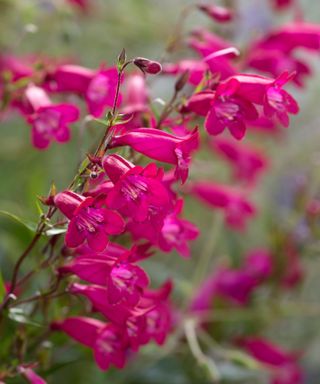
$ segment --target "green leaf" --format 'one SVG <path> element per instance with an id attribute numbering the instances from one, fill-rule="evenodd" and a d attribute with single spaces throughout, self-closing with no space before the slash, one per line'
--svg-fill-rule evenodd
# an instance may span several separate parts
<path id="1" fill-rule="evenodd" d="M 108 126 L 108 122 L 106 120 L 97 118 L 94 118 L 94 121 L 101 124 L 105 126 Z"/>
<path id="2" fill-rule="evenodd" d="M 38 200 L 35 201 L 35 202 L 37 210 L 40 216 L 44 215 L 44 212 L 41 205 L 40 204 Z"/>
<path id="3" fill-rule="evenodd" d="M 8 218 L 12 220 L 17 222 L 30 230 L 30 231 L 35 232 L 36 232 L 37 226 L 37 224 L 26 220 L 21 218 L 16 215 L 6 211 L 2 210 L 0 210 L 0 216 L 3 216 Z"/>
<path id="4" fill-rule="evenodd" d="M 4 282 L 1 271 L 0 272 L 0 301 L 1 303 L 4 298 L 6 293 L 6 289 L 4 283 Z"/>
<path id="5" fill-rule="evenodd" d="M 130 115 L 126 114 L 118 114 L 114 120 L 113 122 L 113 126 L 116 125 L 125 124 L 132 120 L 133 118 L 133 114 Z"/>

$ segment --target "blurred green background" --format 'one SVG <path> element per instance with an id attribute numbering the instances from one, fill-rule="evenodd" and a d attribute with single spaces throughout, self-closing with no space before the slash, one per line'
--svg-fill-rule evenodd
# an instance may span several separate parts
<path id="1" fill-rule="evenodd" d="M 64 1 L 18 0 L 0 0 L 0 44 L 3 52 L 10 51 L 18 55 L 39 53 L 58 58 L 69 58 L 96 69 L 102 61 L 112 65 L 121 49 L 125 48 L 129 57 L 141 56 L 156 59 L 161 57 L 182 8 L 192 1 L 146 0 L 92 0 L 95 9 L 87 16 L 65 7 Z M 292 180 L 303 176 L 309 181 L 310 195 L 320 195 L 320 129 L 319 104 L 320 76 L 320 58 L 309 57 L 314 69 L 314 76 L 307 81 L 306 89 L 293 91 L 301 107 L 301 114 L 293 120 L 290 128 L 278 142 L 265 136 L 254 139 L 270 153 L 272 168 L 253 194 L 261 214 L 249 227 L 245 235 L 234 234 L 225 229 L 219 231 L 212 256 L 213 264 L 229 258 L 238 259 L 251 247 L 268 245 L 273 221 L 288 229 L 295 222 L 287 208 L 286 201 L 290 199 Z M 38 216 L 35 195 L 46 195 L 52 180 L 60 190 L 66 186 L 90 142 L 99 134 L 99 126 L 85 133 L 80 126 L 74 128 L 72 141 L 64 145 L 53 145 L 46 151 L 38 151 L 31 148 L 29 127 L 17 116 L 11 116 L 1 122 L 1 139 L 0 209 L 11 212 L 27 220 L 36 221 Z M 153 346 L 146 347 L 129 365 L 127 370 L 120 372 L 113 370 L 101 374 L 85 357 L 91 353 L 76 346 L 65 348 L 59 345 L 54 352 L 56 364 L 49 379 L 50 383 L 83 383 L 170 384 L 206 384 L 205 379 L 191 356 L 180 350 L 166 356 L 170 344 L 163 349 Z M 306 280 L 298 290 L 282 300 L 297 301 L 296 312 L 281 320 L 275 317 L 268 325 L 268 334 L 288 347 L 298 350 L 307 346 L 303 361 L 308 375 L 307 384 L 320 384 L 320 331 L 319 327 L 320 309 L 320 260 L 319 255 L 320 243 L 314 241 L 304 258 L 307 274 Z M 170 276 L 177 283 L 174 295 L 177 305 L 182 305 L 194 290 L 193 277 L 197 262 L 212 237 L 219 220 L 198 203 L 187 201 L 185 216 L 200 227 L 202 234 L 193 246 L 192 260 L 183 260 L 176 254 L 159 256 L 145 263 L 155 284 L 159 284 Z M 240 46 L 256 33 L 257 28 L 280 23 L 293 15 L 274 16 L 267 5 L 268 1 L 243 0 L 238 2 L 243 18 L 238 27 L 237 42 Z M 8 218 L 0 217 L 0 265 L 5 278 L 9 278 L 13 263 L 31 236 L 28 231 Z M 227 180 L 229 175 L 227 167 L 213 156 L 201 155 L 190 175 L 199 178 L 199 164 L 204 178 L 211 176 L 214 180 Z M 160 78 L 152 81 L 152 95 L 166 99 L 170 98 L 172 81 Z M 306 0 L 301 3 L 307 20 L 320 24 L 320 2 L 311 0 Z M 210 21 L 202 15 L 194 14 L 186 21 L 186 31 L 197 25 L 210 26 Z M 231 373 L 230 383 L 257 383 L 256 378 L 251 379 L 246 376 L 242 382 L 240 372 Z M 298 303 L 304 303 L 313 308 L 311 316 L 302 306 L 300 312 Z M 183 48 L 174 57 L 183 56 L 187 52 Z M 30 261 L 24 266 L 27 270 L 34 263 Z M 258 383 L 265 383 L 261 377 Z M 44 283 L 40 280 L 35 285 Z"/>

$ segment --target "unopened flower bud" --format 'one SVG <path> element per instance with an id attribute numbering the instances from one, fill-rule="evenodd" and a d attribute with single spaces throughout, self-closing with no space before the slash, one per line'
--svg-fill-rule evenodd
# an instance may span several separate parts
<path id="1" fill-rule="evenodd" d="M 214 20 L 220 22 L 227 22 L 232 20 L 233 16 L 233 15 L 232 11 L 224 7 L 214 5 L 198 4 L 198 9 L 205 13 L 208 16 Z"/>
<path id="2" fill-rule="evenodd" d="M 146 58 L 138 57 L 133 60 L 133 62 L 142 72 L 150 74 L 157 74 L 161 72 L 162 68 L 161 64 L 158 62 L 147 59 Z"/>
<path id="3" fill-rule="evenodd" d="M 190 73 L 189 70 L 187 70 L 183 72 L 177 80 L 175 84 L 175 91 L 178 92 L 182 90 L 188 81 Z"/>

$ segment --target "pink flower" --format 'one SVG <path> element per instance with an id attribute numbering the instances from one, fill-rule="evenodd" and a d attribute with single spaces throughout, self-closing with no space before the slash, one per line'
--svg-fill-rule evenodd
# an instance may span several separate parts
<path id="1" fill-rule="evenodd" d="M 155 164 L 150 164 L 146 167 L 136 166 L 128 162 L 120 156 L 116 155 L 109 155 L 104 157 L 103 162 L 103 166 L 107 174 L 114 184 L 114 188 L 109 193 L 107 199 L 107 204 L 111 209 L 115 209 L 130 217 L 135 221 L 142 222 L 146 220 L 152 216 L 158 219 L 162 222 L 162 218 L 167 212 L 171 205 L 168 193 L 166 188 L 162 183 L 163 171 L 157 168 Z"/>
<path id="2" fill-rule="evenodd" d="M 230 56 L 224 56 L 214 57 L 210 58 L 210 55 L 217 52 L 221 50 L 228 49 L 232 44 L 224 40 L 220 37 L 209 32 L 204 29 L 197 29 L 192 32 L 192 36 L 188 39 L 189 46 L 198 52 L 204 59 L 204 63 L 206 63 L 210 70 L 213 75 L 218 75 L 222 79 L 226 79 L 231 76 L 236 74 L 237 72 L 236 68 L 230 63 Z"/>
<path id="3" fill-rule="evenodd" d="M 70 137 L 69 123 L 76 121 L 79 117 L 79 112 L 78 108 L 70 104 L 53 104 L 43 89 L 36 86 L 30 85 L 25 92 L 25 97 L 30 109 L 30 113 L 27 117 L 27 121 L 32 125 L 32 141 L 34 146 L 39 149 L 44 149 L 49 146 L 50 142 L 54 140 L 61 143 L 69 141 Z"/>
<path id="4" fill-rule="evenodd" d="M 206 117 L 205 123 L 205 127 L 209 134 L 216 135 L 221 134 L 227 127 L 234 138 L 239 140 L 244 137 L 246 129 L 245 121 L 250 120 L 252 121 L 258 118 L 258 112 L 252 103 L 244 98 L 239 97 L 235 95 L 232 95 L 233 91 L 231 87 L 219 85 L 213 100 L 211 109 Z"/>
<path id="5" fill-rule="evenodd" d="M 208 68 L 208 66 L 204 61 L 192 59 L 185 59 L 187 60 L 182 60 L 176 63 L 168 63 L 163 65 L 163 74 L 176 75 L 181 74 L 187 71 L 189 72 L 188 82 L 195 86 L 199 84 L 203 79 L 206 72 Z"/>
<path id="6" fill-rule="evenodd" d="M 108 290 L 106 287 L 98 285 L 86 285 L 75 283 L 69 287 L 70 293 L 84 296 L 91 302 L 93 310 L 100 312 L 100 313 L 110 321 L 115 324 L 124 325 L 127 320 L 130 316 L 134 316 L 138 314 L 143 314 L 144 312 L 142 309 L 140 313 L 140 311 L 130 307 L 125 303 L 121 302 L 117 304 L 110 304 L 108 297 Z M 146 311 L 150 310 L 153 306 L 151 305 Z"/>
<path id="7" fill-rule="evenodd" d="M 234 80 L 233 82 L 227 80 L 219 85 L 215 92 L 209 91 L 199 93 L 192 96 L 182 108 L 182 112 L 187 112 L 191 111 L 206 117 L 205 122 L 205 127 L 208 133 L 213 135 L 217 135 L 223 132 L 227 127 L 234 138 L 239 140 L 243 138 L 245 134 L 247 121 L 255 121 L 258 117 L 258 113 L 252 101 L 248 100 L 244 95 L 236 95 L 237 84 Z"/>
<path id="8" fill-rule="evenodd" d="M 290 73 L 294 73 L 292 80 L 295 84 L 301 87 L 304 85 L 304 77 L 308 76 L 312 72 L 308 64 L 300 59 L 294 57 L 288 53 L 275 49 L 254 49 L 249 55 L 247 61 L 247 65 L 260 71 L 261 72 L 265 72 L 270 74 L 274 77 L 278 77 L 285 71 L 289 71 Z"/>
<path id="9" fill-rule="evenodd" d="M 307 62 L 300 58 L 295 56 L 295 51 L 302 48 L 317 52 L 320 47 L 319 39 L 320 33 L 319 25 L 301 22 L 294 22 L 272 31 L 268 34 L 253 44 L 248 56 L 248 65 L 261 70 L 266 71 L 275 76 L 279 76 L 283 71 L 296 72 L 292 80 L 299 86 L 303 86 L 303 77 L 310 74 L 311 70 Z M 283 4 L 290 2 L 286 0 L 279 0 Z"/>
<path id="10" fill-rule="evenodd" d="M 254 147 L 247 144 L 245 145 L 241 145 L 233 140 L 220 138 L 216 138 L 210 141 L 210 145 L 213 150 L 223 157 L 229 162 L 233 169 L 235 178 L 241 181 L 244 181 L 248 183 L 254 183 L 259 174 L 263 172 L 267 166 L 267 160 L 265 156 L 258 150 Z"/>
<path id="11" fill-rule="evenodd" d="M 305 272 L 301 262 L 299 252 L 298 254 L 297 246 L 291 241 L 289 240 L 281 254 L 282 258 L 283 258 L 282 263 L 284 263 L 284 266 L 282 266 L 282 270 L 281 283 L 284 287 L 292 288 L 299 284 L 302 280 L 304 276 Z"/>
<path id="12" fill-rule="evenodd" d="M 239 342 L 242 347 L 244 347 L 247 352 L 260 362 L 265 364 L 270 367 L 270 370 L 272 378 L 272 384 L 303 384 L 303 374 L 301 368 L 296 364 L 297 357 L 293 354 L 287 352 L 276 345 L 262 338 L 257 337 L 245 338 Z"/>
<path id="13" fill-rule="evenodd" d="M 99 334 L 96 340 L 94 348 L 94 353 L 95 359 L 99 367 L 103 370 L 107 370 L 111 364 L 115 365 L 116 367 L 120 369 L 124 367 L 126 361 L 126 357 L 127 341 L 123 337 L 123 331 L 116 326 L 112 324 L 107 324 L 102 330 Z"/>
<path id="14" fill-rule="evenodd" d="M 278 9 L 283 9 L 292 6 L 294 4 L 295 0 L 272 0 L 271 2 L 273 3 L 274 7 Z"/>
<path id="15" fill-rule="evenodd" d="M 233 19 L 233 15 L 232 11 L 224 7 L 219 6 L 215 5 L 200 4 L 199 6 L 198 4 L 198 8 L 214 20 L 220 22 L 227 22 L 232 20 Z"/>
<path id="16" fill-rule="evenodd" d="M 174 247 L 183 257 L 190 257 L 190 247 L 188 241 L 196 239 L 199 235 L 199 231 L 197 227 L 192 223 L 186 220 L 179 218 L 178 216 L 182 209 L 183 201 L 179 200 L 176 205 L 174 212 L 170 214 L 165 217 L 163 226 L 160 233 L 159 240 L 159 248 L 166 252 L 170 252 Z"/>
<path id="17" fill-rule="evenodd" d="M 195 182 L 191 187 L 191 192 L 197 197 L 212 207 L 224 210 L 225 218 L 227 225 L 237 230 L 243 230 L 246 225 L 246 221 L 255 214 L 256 211 L 254 207 L 246 198 L 243 193 L 236 189 L 234 189 L 228 186 L 216 184 L 209 182 Z"/>
<path id="18" fill-rule="evenodd" d="M 221 267 L 209 276 L 201 286 L 192 301 L 190 309 L 193 311 L 208 311 L 214 304 L 214 299 L 219 296 L 229 300 L 239 305 L 246 305 L 250 299 L 251 295 L 256 288 L 270 277 L 272 270 L 272 257 L 269 252 L 263 249 L 256 249 L 249 252 L 246 256 L 244 264 L 238 269 L 227 267 Z"/>
<path id="19" fill-rule="evenodd" d="M 244 267 L 243 267 L 251 276 L 255 278 L 258 283 L 264 281 L 270 277 L 272 272 L 273 266 L 273 260 L 272 256 L 268 250 L 260 248 L 262 249 L 255 249 L 251 251 L 246 255 Z"/>
<path id="20" fill-rule="evenodd" d="M 78 94 L 85 99 L 90 114 L 91 114 L 95 117 L 100 117 L 107 106 L 112 107 L 114 102 L 118 79 L 118 73 L 116 67 L 105 68 L 103 67 L 96 71 L 84 67 L 73 65 L 61 65 L 54 72 L 48 75 L 46 80 L 49 88 L 53 91 L 60 92 L 70 92 Z M 119 104 L 121 100 L 121 94 L 118 102 Z"/>
<path id="21" fill-rule="evenodd" d="M 229 78 L 223 85 L 228 89 L 232 89 L 234 95 L 238 97 L 244 98 L 250 102 L 263 106 L 265 115 L 269 118 L 275 116 L 280 122 L 280 123 L 286 127 L 289 125 L 289 119 L 288 114 L 297 114 L 299 110 L 298 104 L 290 94 L 281 88 L 290 80 L 291 80 L 293 75 L 289 75 L 288 72 L 284 72 L 276 80 L 265 77 L 256 75 L 239 75 Z"/>
<path id="22" fill-rule="evenodd" d="M 319 25 L 310 23 L 300 22 L 294 22 L 283 26 L 278 29 L 272 31 L 266 36 L 264 36 L 261 40 L 256 42 L 253 49 L 261 48 L 259 49 L 275 49 L 279 50 L 283 52 L 289 53 L 298 48 L 304 48 L 310 50 L 318 51 L 320 47 L 320 29 Z"/>
<path id="23" fill-rule="evenodd" d="M 139 302 L 144 290 L 149 284 L 149 279 L 143 269 L 135 265 L 129 263 L 123 262 L 119 262 L 113 266 L 110 272 L 107 283 L 108 293 L 108 299 L 111 304 L 116 304 L 120 302 L 126 302 L 130 306 L 135 306 Z"/>
<path id="24" fill-rule="evenodd" d="M 254 357 L 258 360 L 273 366 L 279 366 L 287 364 L 294 360 L 294 356 L 287 353 L 277 346 L 268 341 L 258 337 L 251 337 L 240 341 L 240 344 Z"/>
<path id="25" fill-rule="evenodd" d="M 199 234 L 198 228 L 192 223 L 186 220 L 180 218 L 177 216 L 181 213 L 183 206 L 183 200 L 178 200 L 173 212 L 165 216 L 161 230 L 153 227 L 150 222 L 140 223 L 135 223 L 133 222 L 128 224 L 128 229 L 133 235 L 134 239 L 141 239 L 143 238 L 148 240 L 153 244 L 159 247 L 163 252 L 170 252 L 175 248 L 179 254 L 185 257 L 190 257 L 190 250 L 189 241 L 197 238 Z"/>
<path id="26" fill-rule="evenodd" d="M 10 54 L 0 54 L 0 73 L 2 77 L 5 72 L 10 72 L 11 80 L 14 82 L 19 80 L 19 79 L 31 77 L 33 76 L 32 60 L 29 60 L 23 57 L 17 57 Z"/>
<path id="27" fill-rule="evenodd" d="M 91 81 L 95 75 L 95 71 L 91 69 L 77 65 L 68 64 L 64 64 L 57 67 L 53 73 L 49 73 L 46 78 L 46 82 L 47 86 L 51 91 L 56 92 L 66 92 L 75 93 L 81 96 L 85 94 L 88 88 Z"/>
<path id="28" fill-rule="evenodd" d="M 273 85 L 267 88 L 266 92 L 266 96 L 264 102 L 264 112 L 267 117 L 271 117 L 276 116 L 283 126 L 287 127 L 289 124 L 289 120 L 288 113 L 295 114 L 299 113 L 299 108 L 297 103 L 294 99 L 289 93 L 282 89 L 282 86 L 292 78 L 292 76 L 289 76 L 286 72 L 281 75 L 275 80 Z"/>
<path id="29" fill-rule="evenodd" d="M 94 310 L 99 312 L 113 323 L 122 326 L 125 324 L 129 317 L 134 316 L 142 316 L 156 307 L 163 299 L 161 296 L 156 298 L 148 296 L 148 291 L 144 291 L 140 298 L 138 303 L 133 306 L 131 306 L 129 301 L 126 298 L 115 304 L 111 304 L 109 301 L 109 295 L 108 288 L 98 285 L 85 285 L 74 283 L 69 288 L 70 292 L 77 295 L 82 295 L 88 298 L 88 299 L 92 304 Z"/>
<path id="30" fill-rule="evenodd" d="M 125 85 L 125 92 L 124 96 L 123 101 L 124 106 L 121 111 L 126 114 L 144 112 L 148 110 L 148 99 L 149 95 L 146 83 L 145 77 L 141 74 L 137 73 L 134 73 L 126 78 Z"/>
<path id="31" fill-rule="evenodd" d="M 23 365 L 19 365 L 21 366 L 18 366 L 18 372 L 31 384 L 46 384 L 47 382 L 38 375 L 36 374 L 32 368 L 32 366 Z"/>
<path id="32" fill-rule="evenodd" d="M 173 135 L 157 129 L 149 128 L 140 128 L 136 129 L 133 129 L 121 135 L 114 137 L 111 144 L 114 147 L 128 145 L 135 150 L 153 159 L 167 163 L 176 165 L 175 176 L 185 182 L 188 176 L 188 167 L 191 157 L 191 153 L 197 149 L 199 145 L 199 137 L 198 130 L 196 129 L 188 135 L 182 137 Z"/>
<path id="33" fill-rule="evenodd" d="M 130 345 L 133 350 L 137 351 L 139 347 L 146 344 L 152 340 L 155 340 L 157 344 L 162 345 L 164 342 L 172 326 L 172 317 L 170 307 L 166 301 L 160 303 L 153 309 L 141 316 L 137 317 L 132 316 L 128 318 L 125 326 Z"/>
<path id="34" fill-rule="evenodd" d="M 106 106 L 112 107 L 115 99 L 116 90 L 118 79 L 118 74 L 116 68 L 111 68 L 107 69 L 100 69 L 92 79 L 89 85 L 85 95 L 85 99 L 87 103 L 89 112 L 95 117 L 100 117 L 103 113 Z M 117 101 L 119 105 L 121 101 L 121 94 Z"/>
<path id="35" fill-rule="evenodd" d="M 216 294 L 224 297 L 238 304 L 243 305 L 247 304 L 249 300 L 251 294 L 258 284 L 254 276 L 250 273 L 244 269 L 237 270 L 235 269 L 231 269 L 221 268 L 219 272 L 217 273 L 215 278 L 216 282 L 215 288 L 216 290 Z"/>
<path id="36" fill-rule="evenodd" d="M 228 48 L 232 45 L 230 43 L 219 36 L 215 34 L 211 33 L 205 29 L 201 28 L 196 28 L 198 29 L 193 30 L 191 36 L 188 41 L 189 46 L 198 52 L 201 56 L 205 57 L 213 52 Z"/>
<path id="37" fill-rule="evenodd" d="M 90 0 L 65 0 L 73 6 L 75 6 L 82 10 L 83 12 L 87 12 L 89 8 L 90 4 Z"/>
<path id="38" fill-rule="evenodd" d="M 93 350 L 95 359 L 98 365 L 101 370 L 107 370 L 111 364 L 115 365 L 118 368 L 123 368 L 126 360 L 126 352 L 128 345 L 120 328 L 114 325 L 105 323 L 95 319 L 84 317 L 70 317 L 61 322 L 52 323 L 52 329 L 61 330 L 77 341 Z"/>
<path id="39" fill-rule="evenodd" d="M 108 209 L 95 206 L 95 200 L 90 197 L 86 198 L 71 191 L 64 191 L 56 195 L 54 199 L 54 203 L 60 210 L 70 221 L 66 235 L 66 246 L 73 248 L 78 246 L 86 241 L 91 249 L 97 251 L 102 251 L 106 246 L 108 242 L 108 235 L 115 235 L 123 232 L 125 224 L 121 216 L 116 212 Z"/>

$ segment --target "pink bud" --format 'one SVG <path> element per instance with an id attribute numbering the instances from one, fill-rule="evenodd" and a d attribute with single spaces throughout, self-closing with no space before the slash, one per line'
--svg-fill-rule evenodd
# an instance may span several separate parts
<path id="1" fill-rule="evenodd" d="M 162 68 L 161 64 L 158 62 L 147 59 L 146 58 L 138 57 L 133 60 L 133 62 L 142 72 L 150 74 L 157 74 L 161 72 Z"/>
<path id="2" fill-rule="evenodd" d="M 233 19 L 233 15 L 232 11 L 224 7 L 213 5 L 208 5 L 204 4 L 202 5 L 198 5 L 198 8 L 203 12 L 207 14 L 208 16 L 216 21 L 221 22 L 227 22 L 232 20 Z"/>

